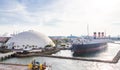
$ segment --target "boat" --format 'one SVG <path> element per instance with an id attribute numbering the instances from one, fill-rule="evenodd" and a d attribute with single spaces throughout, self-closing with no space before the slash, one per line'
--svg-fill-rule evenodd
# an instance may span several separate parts
<path id="1" fill-rule="evenodd" d="M 74 40 L 73 39 L 71 50 L 73 53 L 73 55 L 82 55 L 92 53 L 99 51 L 101 51 L 107 48 L 107 44 L 109 40 L 105 38 L 101 37 L 100 39 L 100 37 L 96 38 L 96 36 L 96 35 L 95 36 L 95 37 L 89 38 L 90 37 L 86 38 L 78 38 Z M 96 34 L 96 33 L 93 33 L 95 34 Z"/>
<path id="2" fill-rule="evenodd" d="M 31 70 L 52 70 L 51 66 L 50 65 L 46 65 L 46 63 L 40 64 L 41 63 L 35 60 L 34 60 L 29 64 L 28 65 L 28 69 Z"/>

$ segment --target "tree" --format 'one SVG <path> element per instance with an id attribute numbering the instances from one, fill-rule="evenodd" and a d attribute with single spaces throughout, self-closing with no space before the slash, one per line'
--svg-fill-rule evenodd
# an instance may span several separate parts
<path id="1" fill-rule="evenodd" d="M 52 47 L 52 45 L 48 44 L 50 45 L 46 45 L 45 48 L 50 47 Z"/>

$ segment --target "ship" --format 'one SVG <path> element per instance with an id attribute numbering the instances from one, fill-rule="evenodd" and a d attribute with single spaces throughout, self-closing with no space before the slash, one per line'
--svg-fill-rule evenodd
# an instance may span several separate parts
<path id="1" fill-rule="evenodd" d="M 92 53 L 99 51 L 101 51 L 107 48 L 107 44 L 109 40 L 104 37 L 104 33 L 103 32 L 101 33 L 102 37 L 100 37 L 100 32 L 98 32 L 98 37 L 96 37 L 96 32 L 94 32 L 94 35 L 91 39 L 90 37 L 84 38 L 78 38 L 74 40 L 73 39 L 71 50 L 73 53 L 73 55 L 82 55 Z"/>

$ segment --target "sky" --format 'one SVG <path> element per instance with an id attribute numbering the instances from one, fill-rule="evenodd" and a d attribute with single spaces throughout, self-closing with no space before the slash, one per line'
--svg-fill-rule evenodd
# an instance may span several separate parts
<path id="1" fill-rule="evenodd" d="M 106 32 L 106 35 L 116 36 L 120 35 L 120 29 L 119 31 L 120 25 L 120 0 L 0 0 L 0 35 L 8 35 L 14 33 L 18 33 L 24 31 L 33 30 L 38 31 L 47 35 L 52 36 L 60 36 L 74 35 L 79 36 L 83 35 L 87 35 L 87 26 L 89 26 L 89 35 L 93 35 L 93 32 Z"/>

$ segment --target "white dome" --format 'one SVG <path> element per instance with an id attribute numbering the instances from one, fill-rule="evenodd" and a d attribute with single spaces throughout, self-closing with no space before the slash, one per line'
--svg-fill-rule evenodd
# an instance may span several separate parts
<path id="1" fill-rule="evenodd" d="M 55 46 L 55 45 L 50 38 L 47 37 L 49 36 L 44 35 L 41 33 L 34 31 L 28 31 L 20 33 L 8 40 L 9 41 L 5 44 L 7 45 L 9 49 L 12 49 L 14 45 L 14 49 L 24 49 L 25 47 L 34 48 L 32 47 L 37 48 L 43 48 L 47 45 Z"/>

